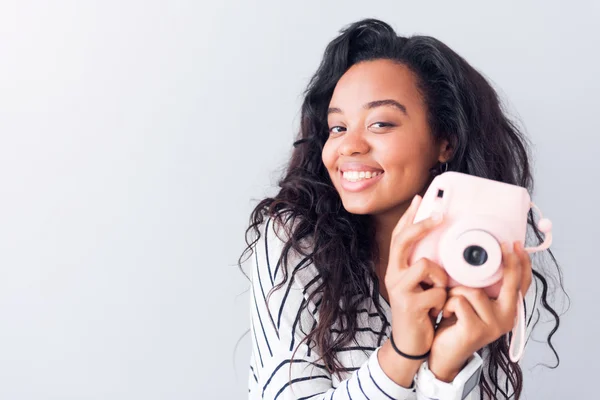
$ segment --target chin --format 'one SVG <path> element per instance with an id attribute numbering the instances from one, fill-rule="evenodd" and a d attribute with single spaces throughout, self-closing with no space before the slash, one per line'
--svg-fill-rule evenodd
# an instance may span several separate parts
<path id="1" fill-rule="evenodd" d="M 405 210 L 412 200 L 412 197 L 396 201 L 389 204 L 378 202 L 371 202 L 369 203 L 365 201 L 360 202 L 358 201 L 343 201 L 343 206 L 349 213 L 357 215 L 369 215 L 373 216 L 393 214 L 394 215 L 398 214 L 399 210 Z"/>
<path id="2" fill-rule="evenodd" d="M 345 210 L 352 214 L 361 215 L 368 215 L 373 214 L 378 212 L 377 208 L 370 204 L 364 202 L 354 201 L 343 201 L 342 199 L 343 206 Z"/>

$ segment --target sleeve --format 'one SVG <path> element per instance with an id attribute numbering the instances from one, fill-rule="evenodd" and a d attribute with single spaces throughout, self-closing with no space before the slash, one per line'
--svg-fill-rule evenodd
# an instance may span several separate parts
<path id="1" fill-rule="evenodd" d="M 252 267 L 252 281 L 250 297 L 250 331 L 252 346 L 249 380 L 249 399 L 282 400 L 286 399 L 337 400 L 351 399 L 358 400 L 417 399 L 414 389 L 399 386 L 384 373 L 378 362 L 378 347 L 370 356 L 348 379 L 344 380 L 334 389 L 331 374 L 319 360 L 320 356 L 314 347 L 307 344 L 305 330 L 315 328 L 318 317 L 318 310 L 314 304 L 307 304 L 307 289 L 318 277 L 300 279 L 301 271 L 311 270 L 304 267 L 309 260 L 289 255 L 288 260 L 287 278 L 281 287 L 273 291 L 273 287 L 282 282 L 283 266 L 278 262 L 284 244 L 273 227 L 275 221 L 270 219 L 262 225 L 261 237 L 254 247 Z M 304 305 L 309 306 L 302 312 Z"/>

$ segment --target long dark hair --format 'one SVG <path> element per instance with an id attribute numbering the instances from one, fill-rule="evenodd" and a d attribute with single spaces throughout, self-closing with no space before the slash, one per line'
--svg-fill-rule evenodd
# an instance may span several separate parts
<path id="1" fill-rule="evenodd" d="M 448 139 L 454 150 L 447 169 L 521 186 L 533 192 L 533 185 L 528 142 L 516 125 L 507 118 L 495 91 L 482 75 L 445 44 L 430 36 L 400 37 L 387 23 L 374 19 L 363 19 L 347 26 L 326 47 L 322 61 L 305 90 L 301 113 L 301 127 L 286 171 L 279 183 L 280 189 L 276 196 L 261 200 L 251 213 L 250 225 L 246 231 L 246 247 L 239 261 L 240 267 L 244 256 L 260 238 L 259 226 L 270 216 L 290 229 L 282 257 L 284 265 L 288 251 L 293 250 L 303 254 L 307 250 L 300 242 L 309 238 L 313 246 L 308 256 L 317 269 L 321 279 L 310 296 L 319 295 L 319 322 L 307 334 L 305 341 L 316 345 L 330 373 L 339 373 L 342 367 L 336 357 L 336 350 L 354 339 L 357 328 L 357 306 L 365 299 L 372 301 L 379 313 L 384 315 L 379 299 L 379 282 L 373 267 L 377 250 L 374 244 L 374 227 L 370 216 L 351 214 L 345 210 L 321 159 L 321 153 L 328 136 L 327 109 L 337 82 L 352 65 L 365 61 L 381 59 L 391 60 L 406 66 L 417 76 L 417 85 L 426 105 L 430 130 L 435 140 Z M 502 337 L 485 348 L 487 367 L 480 384 L 481 396 L 514 395 L 519 398 L 522 391 L 523 375 L 519 365 L 510 361 L 506 341 Z M 551 340 L 559 325 L 559 314 L 547 303 L 549 286 L 543 269 L 534 266 L 534 284 L 541 287 L 541 305 L 554 319 L 554 326 L 546 339 L 559 364 L 559 359 Z M 528 218 L 529 238 L 538 241 L 543 237 L 534 222 L 534 215 L 530 210 Z M 337 320 L 343 321 L 344 328 L 339 336 L 332 336 L 329 330 Z M 512 392 L 498 384 L 499 371 L 507 376 Z M 554 256 L 549 252 L 562 289 L 562 274 Z M 280 288 L 287 279 L 287 268 L 282 268 L 284 281 L 273 290 Z M 533 310 L 527 310 L 530 324 Z"/>

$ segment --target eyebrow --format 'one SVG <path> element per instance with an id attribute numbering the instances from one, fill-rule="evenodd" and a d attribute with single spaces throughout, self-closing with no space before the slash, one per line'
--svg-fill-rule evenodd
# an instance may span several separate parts
<path id="1" fill-rule="evenodd" d="M 405 106 L 395 100 L 391 99 L 386 99 L 384 100 L 378 100 L 367 103 L 363 105 L 363 109 L 367 110 L 383 106 L 391 106 L 399 110 L 408 117 L 408 114 Z M 328 108 L 327 115 L 335 113 L 342 113 L 341 109 L 336 107 Z"/>

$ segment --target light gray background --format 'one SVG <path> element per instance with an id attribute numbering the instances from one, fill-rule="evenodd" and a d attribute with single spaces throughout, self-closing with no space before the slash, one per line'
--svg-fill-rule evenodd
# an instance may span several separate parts
<path id="1" fill-rule="evenodd" d="M 439 3 L 407 1 L 264 2 L 202 1 L 1 1 L 0 5 L 0 399 L 245 399 L 250 336 L 244 336 L 236 353 L 233 347 L 248 327 L 247 283 L 235 265 L 244 244 L 243 235 L 251 208 L 273 188 L 298 127 L 301 92 L 318 65 L 324 48 L 343 26 L 363 17 L 380 17 L 403 34 L 430 34 L 445 42 L 491 79 L 515 117 L 519 119 L 535 144 L 536 200 L 555 225 L 555 252 L 563 268 L 572 304 L 555 339 L 562 363 L 555 371 L 534 364 L 554 361 L 546 345 L 532 343 L 525 354 L 527 399 L 572 399 L 596 392 L 599 354 L 598 293 L 598 184 L 600 35 L 598 2 L 502 2 L 456 1 Z"/>

